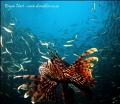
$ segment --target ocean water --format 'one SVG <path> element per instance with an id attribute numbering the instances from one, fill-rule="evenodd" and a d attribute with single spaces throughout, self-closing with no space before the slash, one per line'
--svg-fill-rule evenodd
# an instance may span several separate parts
<path id="1" fill-rule="evenodd" d="M 93 93 L 93 99 L 91 101 L 81 94 L 79 91 L 75 90 L 74 103 L 75 104 L 119 104 L 120 100 L 120 46 L 120 1 L 2 1 L 1 4 L 1 71 L 1 92 L 0 90 L 1 98 L 1 104 L 31 104 L 31 98 L 24 99 L 24 93 L 28 90 L 26 89 L 17 91 L 18 86 L 22 84 L 31 81 L 26 79 L 14 79 L 13 77 L 17 75 L 21 75 L 32 74 L 39 75 L 38 71 L 38 67 L 50 57 L 47 53 L 48 51 L 46 45 L 49 45 L 52 49 L 53 44 L 61 57 L 71 65 L 82 53 L 91 48 L 97 48 L 99 52 L 97 52 L 88 56 L 94 56 L 99 58 L 99 62 L 94 62 L 95 66 L 92 68 L 93 70 L 92 74 L 96 81 L 96 87 L 91 89 Z M 36 104 L 63 104 L 61 93 L 61 87 L 58 85 L 57 92 L 59 99 L 59 103 L 53 102 L 42 102 Z"/>

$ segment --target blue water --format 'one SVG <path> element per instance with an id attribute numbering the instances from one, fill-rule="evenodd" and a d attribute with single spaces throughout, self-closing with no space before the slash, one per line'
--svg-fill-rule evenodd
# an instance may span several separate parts
<path id="1" fill-rule="evenodd" d="M 25 91 L 20 90 L 21 93 L 17 92 L 17 88 L 20 84 L 29 82 L 28 80 L 18 79 L 13 79 L 14 75 L 31 74 L 35 74 L 39 75 L 38 68 L 41 64 L 47 60 L 41 57 L 42 56 L 50 57 L 47 53 L 47 49 L 45 43 L 50 44 L 51 49 L 53 43 L 61 58 L 62 57 L 65 57 L 64 61 L 69 62 L 67 63 L 72 64 L 77 58 L 74 54 L 80 55 L 87 50 L 91 48 L 97 48 L 98 52 L 89 56 L 95 56 L 99 58 L 99 62 L 94 62 L 95 66 L 93 68 L 93 76 L 97 82 L 96 83 L 97 87 L 92 88 L 94 98 L 91 102 L 79 92 L 75 92 L 75 104 L 113 104 L 119 104 L 120 100 L 120 84 L 119 80 L 120 74 L 119 75 L 120 63 L 120 10 L 117 8 L 120 8 L 120 1 L 2 1 L 1 4 L 1 50 L 1 85 L 2 104 L 31 104 L 30 98 L 24 99 L 23 95 Z M 63 104 L 61 96 L 61 91 L 58 91 L 59 99 L 61 100 L 57 104 Z M 51 104 L 53 103 L 47 102 L 40 102 L 46 104 Z M 71 46 L 65 47 L 66 44 Z M 23 66 L 23 69 L 20 68 Z M 57 89 L 60 90 L 60 88 Z"/>

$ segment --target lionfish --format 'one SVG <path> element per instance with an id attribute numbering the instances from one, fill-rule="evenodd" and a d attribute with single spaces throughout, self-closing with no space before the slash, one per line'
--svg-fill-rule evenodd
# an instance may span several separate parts
<path id="1" fill-rule="evenodd" d="M 83 53 L 76 61 L 74 61 L 72 65 L 71 65 L 64 61 L 59 56 L 57 52 L 58 51 L 50 51 L 50 50 L 48 47 L 51 58 L 49 58 L 47 62 L 45 62 L 39 66 L 39 71 L 40 75 L 23 75 L 13 77 L 15 78 L 24 78 L 26 79 L 37 80 L 35 81 L 20 85 L 17 90 L 26 88 L 31 87 L 31 89 L 24 94 L 24 98 L 26 98 L 32 95 L 31 100 L 32 103 L 46 101 L 52 101 L 50 102 L 56 101 L 57 103 L 58 99 L 56 88 L 61 82 L 62 90 L 62 95 L 64 103 L 65 104 L 73 104 L 74 102 L 74 90 L 69 85 L 69 84 L 73 84 L 81 93 L 90 99 L 92 99 L 92 92 L 90 88 L 90 87 L 95 86 L 93 82 L 95 82 L 94 78 L 92 76 L 92 69 L 89 69 L 89 67 L 93 67 L 95 65 L 92 63 L 87 63 L 95 60 L 98 61 L 98 58 L 96 57 L 92 57 L 84 59 L 82 59 L 86 56 L 95 52 L 97 52 L 97 50 L 96 48 L 92 48 Z"/>

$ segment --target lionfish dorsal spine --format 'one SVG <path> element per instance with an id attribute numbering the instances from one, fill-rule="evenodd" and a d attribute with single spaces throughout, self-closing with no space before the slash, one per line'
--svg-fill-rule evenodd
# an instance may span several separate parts
<path id="1" fill-rule="evenodd" d="M 86 62 L 90 62 L 95 60 L 98 61 L 98 58 L 97 57 L 93 57 L 87 58 L 83 60 L 82 59 L 86 56 L 95 52 L 97 52 L 97 49 L 96 48 L 92 48 L 88 50 L 81 55 L 73 64 L 68 67 L 64 74 L 66 78 L 68 78 L 72 81 L 78 83 L 76 84 L 81 84 L 87 86 L 94 86 L 93 81 L 94 81 L 94 77 L 93 79 L 91 72 L 92 74 L 92 70 L 88 68 L 95 66 L 94 65 L 93 63 L 88 63 Z"/>

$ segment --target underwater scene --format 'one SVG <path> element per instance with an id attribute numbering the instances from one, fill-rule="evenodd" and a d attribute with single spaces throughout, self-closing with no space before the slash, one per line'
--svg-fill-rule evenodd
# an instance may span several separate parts
<path id="1" fill-rule="evenodd" d="M 34 103 L 39 104 L 120 104 L 120 8 L 120 1 L 1 1 L 1 34 L 0 38 L 1 48 L 1 62 L 0 69 L 1 75 L 0 79 L 1 85 L 1 90 L 0 92 L 1 96 L 0 100 L 1 104 L 30 104 Z M 73 69 L 78 67 L 83 68 L 83 77 L 79 76 L 79 70 L 75 69 L 75 75 Z M 35 92 L 35 93 L 40 91 L 39 98 L 35 99 L 36 95 L 30 92 L 30 94 L 25 94 L 28 90 Z M 30 88 L 38 85 L 42 90 L 36 91 L 39 89 L 34 89 L 30 90 Z M 55 86 L 60 82 L 64 82 L 68 84 L 62 88 L 61 84 Z M 48 74 L 47 75 L 47 68 L 56 69 Z M 87 59 L 79 62 L 80 58 L 84 58 L 85 55 Z M 84 63 L 88 62 L 90 69 L 87 68 Z M 93 79 L 95 80 L 94 85 L 96 86 L 87 86 L 92 84 Z M 72 81 L 78 84 L 71 84 L 66 81 Z M 29 79 L 37 79 L 38 81 L 33 82 Z M 55 61 L 55 67 L 51 66 Z M 82 85 L 80 91 L 78 85 Z M 86 73 L 91 76 L 86 77 Z M 57 81 L 53 76 L 57 76 Z M 74 103 L 70 100 L 74 98 Z M 59 68 L 59 72 L 55 71 Z M 62 70 L 62 74 L 60 74 L 60 70 Z M 52 73 L 56 73 L 56 75 L 50 74 Z M 40 87 L 38 83 L 42 83 Z M 33 94 L 35 97 L 29 96 Z M 59 98 L 57 102 L 55 98 Z M 55 81 L 50 82 L 50 80 L 55 80 Z M 78 86 L 78 90 L 75 86 L 74 85 Z M 89 94 L 89 92 L 92 91 L 92 94 Z M 81 67 L 81 62 L 83 64 Z M 34 102 L 31 100 L 34 99 Z M 89 96 L 88 98 L 87 93 Z"/>

